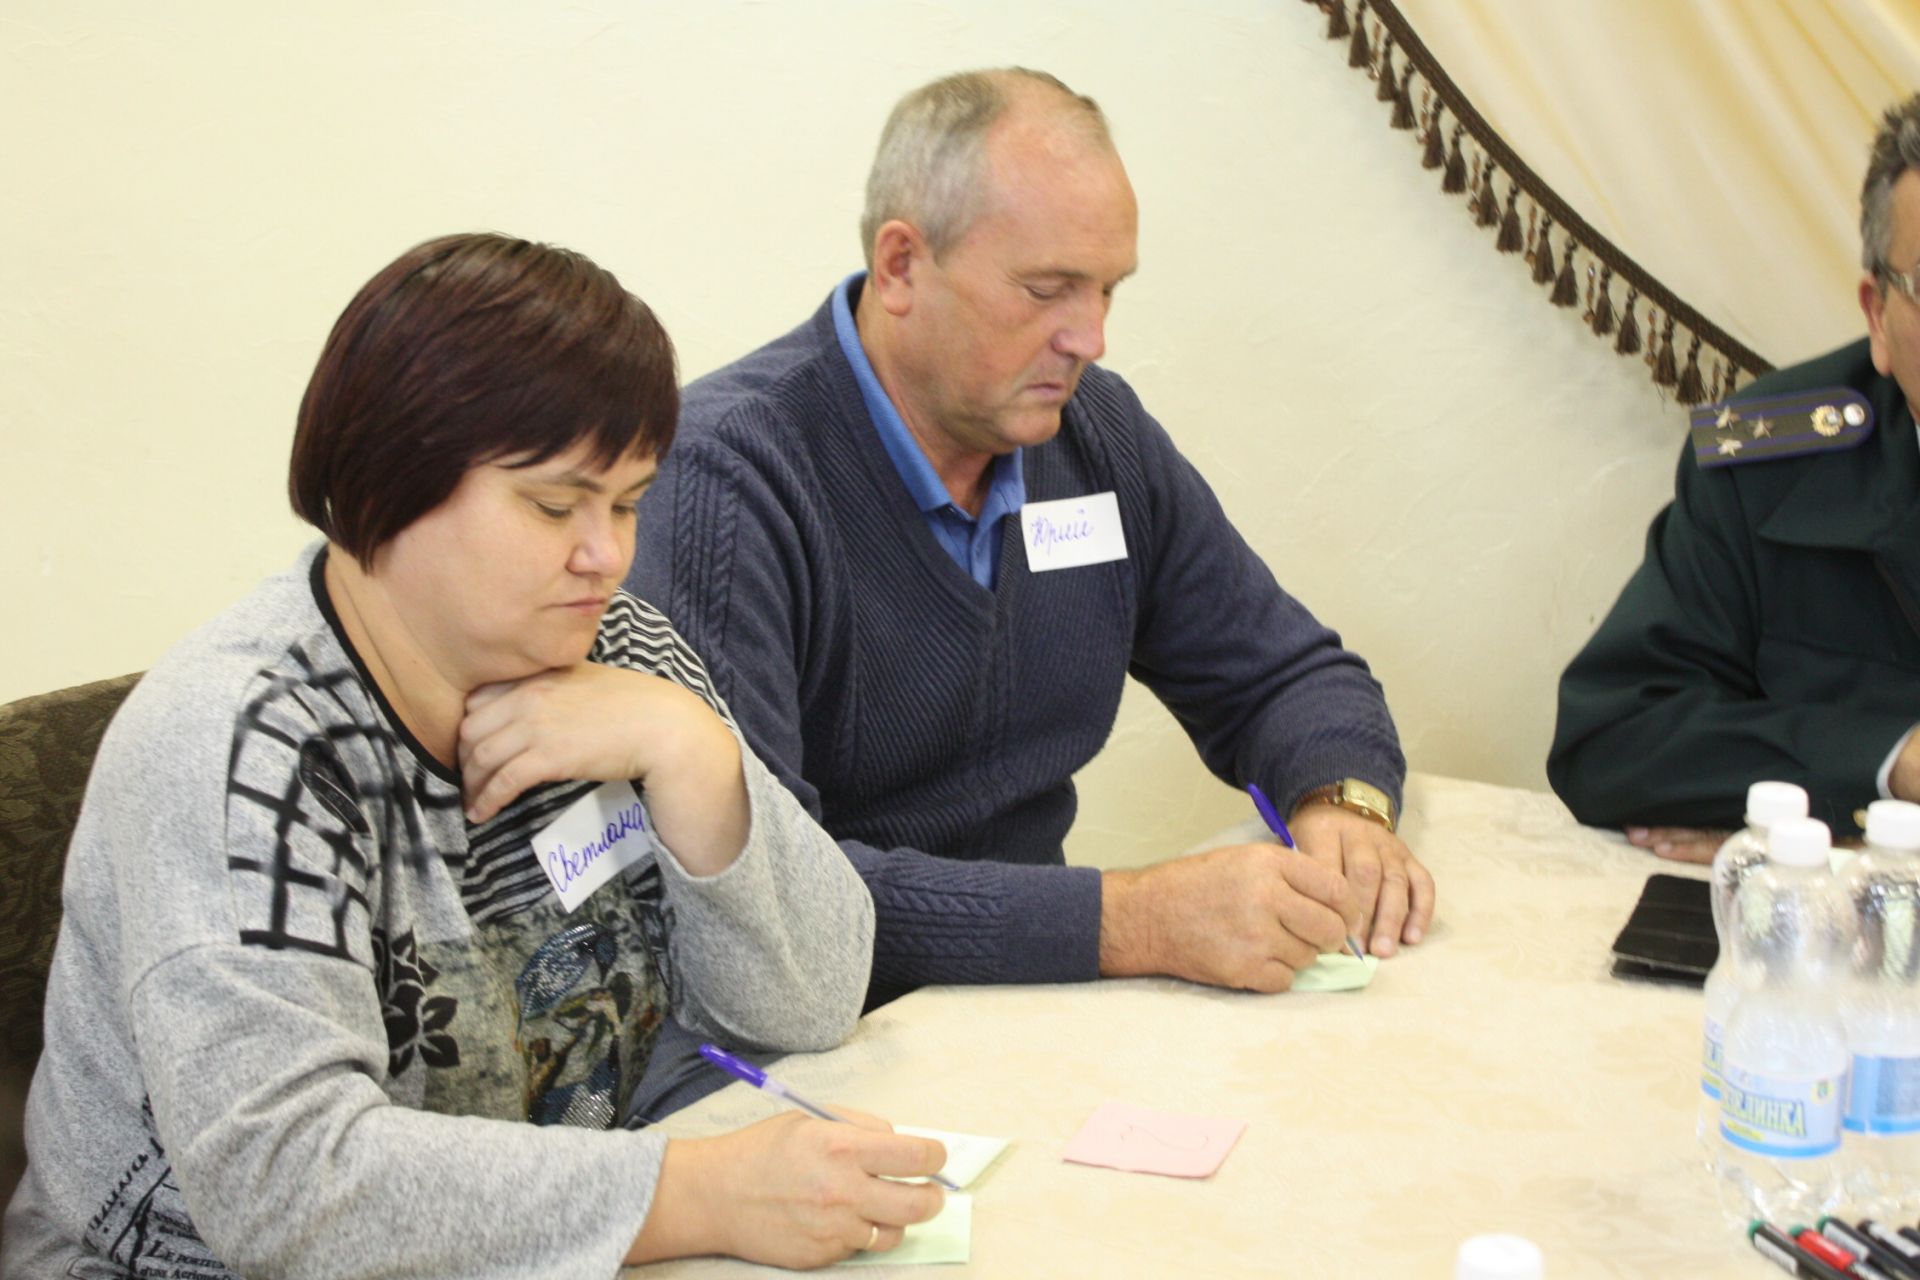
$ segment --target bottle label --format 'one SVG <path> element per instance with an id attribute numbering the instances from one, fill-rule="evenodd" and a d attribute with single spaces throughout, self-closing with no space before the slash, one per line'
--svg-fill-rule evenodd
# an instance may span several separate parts
<path id="1" fill-rule="evenodd" d="M 1734 1147 L 1764 1155 L 1792 1159 L 1829 1155 L 1839 1148 L 1847 1075 L 1809 1079 L 1786 1079 L 1765 1076 L 1724 1065 L 1721 1101 L 1721 1135 Z"/>
<path id="2" fill-rule="evenodd" d="M 1723 1024 L 1710 1016 L 1705 1019 L 1704 1028 L 1701 1079 L 1701 1090 L 1708 1097 L 1717 1100 L 1722 1097 L 1722 1058 Z"/>
<path id="3" fill-rule="evenodd" d="M 1848 1107 L 1844 1123 L 1846 1129 L 1864 1134 L 1889 1135 L 1920 1132 L 1920 1058 L 1857 1055 L 1853 1058 Z"/>

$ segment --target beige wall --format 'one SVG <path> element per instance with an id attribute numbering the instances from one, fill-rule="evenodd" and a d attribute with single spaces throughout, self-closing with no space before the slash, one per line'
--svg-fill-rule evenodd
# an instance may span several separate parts
<path id="1" fill-rule="evenodd" d="M 1280 578 L 1376 665 L 1417 768 L 1539 786 L 1557 675 L 1635 563 L 1646 520 L 1665 500 L 1684 416 L 1654 395 L 1639 364 L 1605 355 L 1572 314 L 1556 312 L 1436 185 L 1298 0 L 868 2 L 337 3 L 296 18 L 275 4 L 119 5 L 13 0 L 0 31 L 0 351 L 0 597 L 9 602 L 0 699 L 139 667 L 291 556 L 306 536 L 285 510 L 283 468 L 295 408 L 323 335 L 355 287 L 409 243 L 452 229 L 497 228 L 586 250 L 660 311 L 692 377 L 796 323 L 858 259 L 855 220 L 865 165 L 887 106 L 904 89 L 954 67 L 1020 62 L 1049 68 L 1107 106 L 1142 202 L 1141 273 L 1120 291 L 1107 354 L 1183 444 Z M 1109 863 L 1170 851 L 1246 812 L 1242 799 L 1205 775 L 1168 716 L 1136 695 L 1105 757 L 1089 770 L 1072 856 Z"/>

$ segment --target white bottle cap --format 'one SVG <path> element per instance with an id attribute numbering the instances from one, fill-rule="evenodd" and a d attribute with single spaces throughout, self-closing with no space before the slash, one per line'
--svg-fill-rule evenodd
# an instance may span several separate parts
<path id="1" fill-rule="evenodd" d="M 1898 800 L 1883 799 L 1872 802 L 1867 809 L 1866 836 L 1868 843 L 1886 848 L 1909 850 L 1920 849 L 1920 805 Z"/>
<path id="2" fill-rule="evenodd" d="M 1773 781 L 1763 781 L 1751 784 L 1747 794 L 1745 816 L 1746 823 L 1764 829 L 1776 822 L 1792 818 L 1806 818 L 1809 813 L 1809 801 L 1807 792 L 1795 784 Z"/>
<path id="3" fill-rule="evenodd" d="M 1454 1275 L 1455 1280 L 1541 1280 L 1544 1275 L 1543 1255 L 1538 1247 L 1523 1237 L 1507 1234 L 1486 1234 L 1468 1238 L 1459 1247 Z"/>
<path id="4" fill-rule="evenodd" d="M 1796 818 L 1775 823 L 1768 830 L 1768 857 L 1773 863 L 1799 867 L 1826 867 L 1831 846 L 1831 835 L 1825 823 L 1812 818 Z"/>

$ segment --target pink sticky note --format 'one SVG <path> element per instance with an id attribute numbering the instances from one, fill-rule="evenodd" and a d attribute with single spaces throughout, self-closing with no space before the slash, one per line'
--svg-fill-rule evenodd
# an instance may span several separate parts
<path id="1" fill-rule="evenodd" d="M 1163 1112 L 1123 1103 L 1111 1102 L 1102 1105 L 1068 1144 L 1062 1156 L 1068 1161 L 1132 1171 L 1195 1178 L 1211 1176 L 1219 1167 L 1246 1126 L 1242 1121 Z"/>

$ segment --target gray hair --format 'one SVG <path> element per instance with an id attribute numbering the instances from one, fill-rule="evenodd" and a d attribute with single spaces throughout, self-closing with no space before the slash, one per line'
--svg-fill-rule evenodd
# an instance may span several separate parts
<path id="1" fill-rule="evenodd" d="M 1873 143 L 1861 197 L 1862 265 L 1868 273 L 1881 280 L 1894 266 L 1888 259 L 1891 251 L 1892 187 L 1907 169 L 1920 170 L 1920 93 L 1886 109 Z"/>
<path id="2" fill-rule="evenodd" d="M 875 234 L 885 222 L 899 218 L 918 227 L 936 258 L 958 241 L 980 213 L 986 187 L 984 140 L 991 126 L 1008 110 L 1021 90 L 1046 89 L 1056 95 L 1064 118 L 1084 129 L 1089 140 L 1111 149 L 1112 141 L 1103 112 L 1092 98 L 1078 94 L 1049 73 L 1019 67 L 952 74 L 911 92 L 895 106 L 886 123 L 868 179 L 860 231 L 868 268 L 872 269 Z"/>

